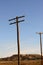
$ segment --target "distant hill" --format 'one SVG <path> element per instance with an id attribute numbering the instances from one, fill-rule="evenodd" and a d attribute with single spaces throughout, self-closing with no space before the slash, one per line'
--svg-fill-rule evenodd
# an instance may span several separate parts
<path id="1" fill-rule="evenodd" d="M 29 54 L 23 55 L 24 54 L 20 55 L 20 60 L 40 60 L 41 56 L 37 54 Z M 12 55 L 12 56 L 4 58 L 0 58 L 0 61 L 16 61 L 18 59 L 18 55 Z M 43 58 L 43 57 L 42 56 L 42 58 Z"/>

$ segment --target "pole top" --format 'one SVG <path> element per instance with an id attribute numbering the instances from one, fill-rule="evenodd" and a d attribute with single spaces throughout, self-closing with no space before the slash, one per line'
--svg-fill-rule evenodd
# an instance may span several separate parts
<path id="1" fill-rule="evenodd" d="M 9 21 L 15 20 L 16 19 L 26 17 L 24 16 L 16 16 L 16 18 L 9 19 Z"/>
<path id="2" fill-rule="evenodd" d="M 43 32 L 36 32 L 36 34 L 43 34 Z"/>
<path id="3" fill-rule="evenodd" d="M 26 16 L 19 16 L 21 18 Z"/>

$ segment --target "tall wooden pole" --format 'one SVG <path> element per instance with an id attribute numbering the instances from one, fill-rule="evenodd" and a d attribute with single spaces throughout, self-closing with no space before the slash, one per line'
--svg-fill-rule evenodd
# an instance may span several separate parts
<path id="1" fill-rule="evenodd" d="M 42 32 L 37 33 L 39 32 L 36 33 L 40 35 L 40 46 L 41 58 L 41 65 L 42 65 L 42 43 L 41 34 L 43 34 Z"/>
<path id="2" fill-rule="evenodd" d="M 18 65 L 20 65 L 20 47 L 19 36 L 19 32 L 18 21 L 18 17 L 16 17 L 16 20 L 17 24 L 16 22 L 17 26 L 17 39 L 18 51 Z"/>
<path id="3" fill-rule="evenodd" d="M 20 47 L 19 36 L 19 28 L 18 23 L 23 21 L 25 20 L 22 20 L 18 21 L 18 19 L 23 17 L 25 16 L 19 16 L 21 17 L 16 16 L 18 17 L 8 20 L 11 21 L 16 19 L 16 22 L 10 23 L 10 25 L 15 24 L 16 24 L 17 28 L 17 39 L 18 51 L 18 65 L 20 65 Z"/>
<path id="4" fill-rule="evenodd" d="M 42 44 L 41 33 L 40 34 L 40 45 L 41 57 L 41 65 L 42 65 Z"/>

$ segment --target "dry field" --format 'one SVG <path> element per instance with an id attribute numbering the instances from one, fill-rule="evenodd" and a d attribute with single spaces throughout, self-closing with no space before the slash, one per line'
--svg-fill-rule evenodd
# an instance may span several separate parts
<path id="1" fill-rule="evenodd" d="M 24 61 L 19 62 L 22 63 L 19 65 L 41 65 L 41 61 L 39 60 L 28 60 L 30 61 L 26 60 Z M 18 61 L 0 61 L 0 65 L 18 65 L 17 62 Z M 42 63 L 42 65 L 43 65 L 43 64 Z"/>

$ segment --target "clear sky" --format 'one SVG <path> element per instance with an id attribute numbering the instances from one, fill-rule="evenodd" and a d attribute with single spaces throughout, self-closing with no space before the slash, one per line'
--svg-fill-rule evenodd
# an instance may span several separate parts
<path id="1" fill-rule="evenodd" d="M 0 0 L 0 57 L 4 57 L 14 55 L 12 54 L 17 54 L 17 35 L 16 31 L 17 33 L 16 29 L 16 25 L 12 25 L 10 26 L 9 24 L 10 22 L 14 22 L 15 21 L 11 21 L 9 22 L 8 20 L 17 16 L 21 16 L 24 15 L 25 17 L 21 19 L 25 19 L 25 21 L 21 23 L 19 23 L 20 38 L 20 53 L 23 54 L 40 54 L 40 38 L 38 34 L 35 33 L 38 32 L 43 32 L 43 0 Z M 42 43 L 43 41 L 43 34 L 42 36 Z"/>

